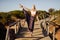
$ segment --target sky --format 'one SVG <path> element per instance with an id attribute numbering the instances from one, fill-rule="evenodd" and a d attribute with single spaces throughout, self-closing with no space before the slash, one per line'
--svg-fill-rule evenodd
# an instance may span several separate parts
<path id="1" fill-rule="evenodd" d="M 25 6 L 26 7 L 31 9 L 33 4 L 35 4 L 37 10 L 46 10 L 46 12 L 49 8 L 53 8 L 57 10 L 58 9 L 60 9 L 60 0 L 0 0 L 0 12 L 8 12 L 14 10 L 21 10 L 21 7 L 20 9 L 19 4 L 21 4 Z"/>

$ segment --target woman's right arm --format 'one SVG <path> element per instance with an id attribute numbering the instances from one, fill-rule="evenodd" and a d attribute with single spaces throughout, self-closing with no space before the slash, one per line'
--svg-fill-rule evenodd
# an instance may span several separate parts
<path id="1" fill-rule="evenodd" d="M 20 7 L 26 10 L 26 11 L 30 11 L 31 10 L 27 8 L 20 4 Z"/>

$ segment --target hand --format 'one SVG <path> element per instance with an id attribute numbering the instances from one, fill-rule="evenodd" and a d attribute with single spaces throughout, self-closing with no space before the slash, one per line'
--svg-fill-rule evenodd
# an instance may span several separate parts
<path id="1" fill-rule="evenodd" d="M 23 8 L 23 5 L 20 4 L 20 7 Z"/>

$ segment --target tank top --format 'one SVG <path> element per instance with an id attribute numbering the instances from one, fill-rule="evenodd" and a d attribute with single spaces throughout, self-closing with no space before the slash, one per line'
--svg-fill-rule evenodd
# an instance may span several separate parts
<path id="1" fill-rule="evenodd" d="M 31 11 L 31 16 L 35 16 L 36 15 L 36 11 Z"/>

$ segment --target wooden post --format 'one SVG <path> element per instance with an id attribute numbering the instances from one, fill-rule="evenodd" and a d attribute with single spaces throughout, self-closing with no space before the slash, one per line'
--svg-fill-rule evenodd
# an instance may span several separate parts
<path id="1" fill-rule="evenodd" d="M 17 31 L 17 29 L 16 31 L 17 25 L 15 23 L 14 27 L 15 25 L 15 35 Z"/>
<path id="2" fill-rule="evenodd" d="M 10 39 L 8 33 L 9 35 L 9 26 L 7 26 L 7 29 L 6 36 L 5 40 L 9 40 Z"/>
<path id="3" fill-rule="evenodd" d="M 17 33 L 19 29 L 21 24 L 19 19 L 17 31 Z"/>
<path id="4" fill-rule="evenodd" d="M 55 26 L 53 29 L 53 40 L 55 40 Z"/>
<path id="5" fill-rule="evenodd" d="M 16 34 L 18 32 L 19 28 L 19 22 L 17 22 L 16 26 L 17 24 L 16 29 Z"/>
<path id="6" fill-rule="evenodd" d="M 47 33 L 49 36 L 49 26 L 47 27 L 48 31 L 47 29 Z"/>

